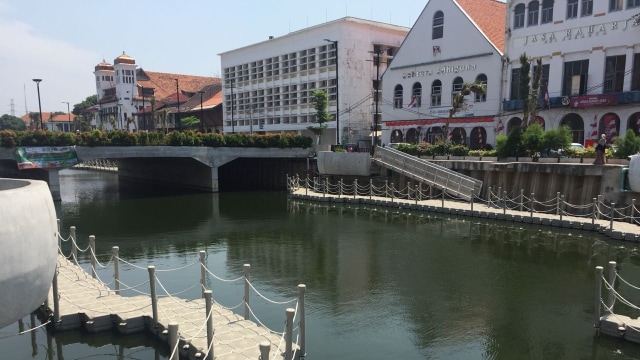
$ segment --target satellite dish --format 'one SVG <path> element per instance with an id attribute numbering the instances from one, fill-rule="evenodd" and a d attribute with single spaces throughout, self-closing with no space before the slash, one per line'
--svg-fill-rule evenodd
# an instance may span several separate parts
<path id="1" fill-rule="evenodd" d="M 568 96 L 564 96 L 561 101 L 562 105 L 565 106 L 569 105 L 570 101 L 569 97 Z"/>

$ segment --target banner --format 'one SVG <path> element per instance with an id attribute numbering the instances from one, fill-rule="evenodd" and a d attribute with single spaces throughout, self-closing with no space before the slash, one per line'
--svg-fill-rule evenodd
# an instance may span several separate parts
<path id="1" fill-rule="evenodd" d="M 60 147 L 17 147 L 14 154 L 14 157 L 18 165 L 19 170 L 40 168 L 45 169 L 49 169 L 70 167 L 78 163 L 77 155 L 74 146 L 62 146 Z"/>

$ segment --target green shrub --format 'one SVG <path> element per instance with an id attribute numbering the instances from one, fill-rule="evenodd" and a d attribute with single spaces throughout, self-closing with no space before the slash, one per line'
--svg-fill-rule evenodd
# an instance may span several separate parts
<path id="1" fill-rule="evenodd" d="M 614 139 L 614 147 L 612 150 L 611 148 L 613 157 L 621 159 L 625 159 L 632 155 L 637 154 L 640 150 L 640 137 L 636 136 L 633 130 L 630 129 L 626 132 L 624 137 L 621 136 Z"/>
<path id="2" fill-rule="evenodd" d="M 16 146 L 17 142 L 17 136 L 15 132 L 11 130 L 1 130 L 0 133 L 0 146 L 7 148 L 12 148 Z"/>

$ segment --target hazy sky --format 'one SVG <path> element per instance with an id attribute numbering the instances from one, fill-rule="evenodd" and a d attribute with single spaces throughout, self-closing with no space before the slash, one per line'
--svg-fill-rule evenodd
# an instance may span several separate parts
<path id="1" fill-rule="evenodd" d="M 155 0 L 113 0 L 107 1 L 85 0 L 0 0 L 0 114 L 11 114 L 11 102 L 13 98 L 15 116 L 25 115 L 25 104 L 28 111 L 38 111 L 37 87 L 32 78 L 41 78 L 40 91 L 43 111 L 67 111 L 67 100 L 72 106 L 95 93 L 94 66 L 104 59 L 110 63 L 124 51 L 136 59 L 137 66 L 150 71 L 209 76 L 221 76 L 219 53 L 266 40 L 270 36 L 279 36 L 346 16 L 350 16 L 411 27 L 425 6 L 428 0 L 406 0 L 401 2 L 384 0 L 330 0 L 318 1 L 284 0 L 273 1 L 265 0 L 185 0 L 177 1 Z"/>

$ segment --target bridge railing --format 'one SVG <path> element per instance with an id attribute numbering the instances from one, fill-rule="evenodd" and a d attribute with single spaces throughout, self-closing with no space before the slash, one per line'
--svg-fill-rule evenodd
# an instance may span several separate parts
<path id="1" fill-rule="evenodd" d="M 233 279 L 225 279 L 215 274 L 208 268 L 206 260 L 208 254 L 203 250 L 199 251 L 199 258 L 191 263 L 181 267 L 170 269 L 158 269 L 154 266 L 140 266 L 124 259 L 119 256 L 119 246 L 113 246 L 109 255 L 101 256 L 102 262 L 98 260 L 96 252 L 96 239 L 94 235 L 90 235 L 86 247 L 79 247 L 76 235 L 76 227 L 71 225 L 68 238 L 63 238 L 58 229 L 58 243 L 59 253 L 77 266 L 83 268 L 78 261 L 78 253 L 86 253 L 90 261 L 89 275 L 100 282 L 106 288 L 118 295 L 127 291 L 137 294 L 147 295 L 151 298 L 152 316 L 153 323 L 158 323 L 158 297 L 165 297 L 176 299 L 178 295 L 183 294 L 197 287 L 201 287 L 201 297 L 205 299 L 206 317 L 201 330 L 207 329 L 207 340 L 208 348 L 204 354 L 200 354 L 202 359 L 213 359 L 213 325 L 211 317 L 213 302 L 225 309 L 232 311 L 244 307 L 244 320 L 253 319 L 271 333 L 279 335 L 282 339 L 278 345 L 278 353 L 283 353 L 285 360 L 289 360 L 306 355 L 305 344 L 306 340 L 305 331 L 305 313 L 304 300 L 306 289 L 305 284 L 298 284 L 298 297 L 284 301 L 275 301 L 264 296 L 253 284 L 250 280 L 250 264 L 243 264 L 243 276 Z M 251 292 L 266 303 L 276 305 L 286 305 L 295 303 L 295 308 L 285 308 L 285 329 L 281 332 L 275 331 L 266 326 L 258 317 L 250 305 Z M 183 290 L 171 293 L 159 278 L 158 274 L 180 271 L 197 265 L 200 269 L 200 278 L 198 283 Z M 206 282 L 209 277 L 223 283 L 235 284 L 242 283 L 244 287 L 242 301 L 234 306 L 226 307 L 213 299 L 213 288 L 211 282 Z M 148 272 L 148 280 L 135 285 L 128 285 L 120 279 L 120 266 L 125 266 L 130 270 L 138 270 Z M 113 267 L 113 278 L 107 282 L 101 280 L 98 270 L 104 271 L 111 266 Z M 268 359 L 271 345 L 262 343 L 259 347 L 264 359 Z M 172 360 L 176 349 L 171 341 L 173 331 L 177 332 L 177 326 L 169 325 L 169 343 L 173 350 L 171 355 Z M 53 316 L 56 323 L 59 318 L 59 305 L 56 301 L 60 296 L 54 295 L 54 301 Z M 62 245 L 67 241 L 70 248 L 69 254 L 64 254 Z M 53 282 L 54 294 L 58 294 L 57 283 L 57 270 Z M 188 344 L 193 339 L 181 339 Z M 158 294 L 158 286 L 163 294 Z M 297 317 L 297 327 L 293 327 Z M 298 334 L 294 343 L 294 333 Z M 175 335 L 176 343 L 179 336 Z M 148 292 L 143 288 L 148 287 Z"/>
<path id="2" fill-rule="evenodd" d="M 376 147 L 375 150 L 373 160 L 382 166 L 387 167 L 404 175 L 419 181 L 428 183 L 452 193 L 455 195 L 464 199 L 470 200 L 472 194 L 479 194 L 482 187 L 482 181 L 476 179 L 416 157 L 391 148 Z"/>

